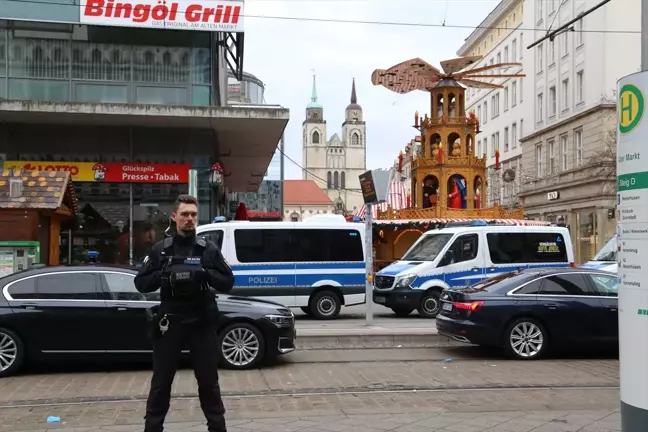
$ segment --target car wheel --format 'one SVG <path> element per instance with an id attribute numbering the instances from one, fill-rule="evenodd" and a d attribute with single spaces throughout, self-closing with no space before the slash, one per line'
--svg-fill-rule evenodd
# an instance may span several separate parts
<path id="1" fill-rule="evenodd" d="M 339 314 L 342 305 L 339 296 L 332 291 L 326 290 L 319 292 L 313 296 L 310 302 L 310 307 L 312 316 L 318 319 L 324 320 L 333 319 Z"/>
<path id="2" fill-rule="evenodd" d="M 392 310 L 395 314 L 396 315 L 400 317 L 405 317 L 410 315 L 413 310 L 414 309 L 408 308 L 391 308 Z"/>
<path id="3" fill-rule="evenodd" d="M 17 372 L 23 364 L 25 352 L 24 345 L 19 337 L 15 333 L 8 329 L 0 328 L 0 377 L 10 376 Z"/>
<path id="4" fill-rule="evenodd" d="M 261 332 L 254 326 L 248 323 L 241 322 L 230 324 L 219 332 L 219 348 L 221 359 L 225 367 L 232 369 L 237 369 L 242 370 L 255 368 L 263 360 L 265 353 L 265 341 Z"/>
<path id="5" fill-rule="evenodd" d="M 421 301 L 417 309 L 420 315 L 427 318 L 435 318 L 438 314 L 440 310 L 441 306 L 440 297 L 440 292 L 436 291 L 428 291 L 423 294 Z"/>
<path id="6" fill-rule="evenodd" d="M 543 326 L 536 320 L 529 318 L 522 318 L 516 320 L 509 325 L 504 333 L 503 342 L 504 349 L 507 355 L 513 358 L 523 360 L 528 360 L 540 358 L 544 355 L 548 346 L 548 335 Z"/>

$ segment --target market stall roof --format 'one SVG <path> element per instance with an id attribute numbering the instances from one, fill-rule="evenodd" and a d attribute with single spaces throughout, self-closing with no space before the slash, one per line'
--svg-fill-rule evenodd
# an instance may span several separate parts
<path id="1" fill-rule="evenodd" d="M 75 216 L 78 212 L 78 205 L 70 173 L 66 171 L 29 171 L 21 169 L 7 169 L 0 172 L 0 208 L 9 209 L 22 209 L 47 210 L 67 216 Z M 17 186 L 11 186 L 12 182 L 16 182 Z"/>
<path id="2" fill-rule="evenodd" d="M 383 212 L 387 210 L 390 205 L 393 210 L 399 210 L 407 208 L 407 193 L 404 186 L 401 182 L 391 182 L 389 189 L 389 196 L 387 201 L 381 204 L 372 206 L 372 215 L 375 221 L 379 210 Z M 366 207 L 364 204 L 360 208 L 354 215 L 364 219 L 366 211 Z"/>
<path id="3" fill-rule="evenodd" d="M 452 218 L 435 218 L 431 219 L 396 219 L 392 220 L 388 219 L 373 220 L 374 225 L 410 225 L 414 224 L 425 225 L 429 225 L 444 224 L 454 222 L 468 222 L 478 220 L 483 220 L 487 222 L 491 222 L 503 224 L 507 224 L 519 226 L 547 226 L 551 224 L 550 222 L 546 221 L 513 219 L 474 219 Z"/>

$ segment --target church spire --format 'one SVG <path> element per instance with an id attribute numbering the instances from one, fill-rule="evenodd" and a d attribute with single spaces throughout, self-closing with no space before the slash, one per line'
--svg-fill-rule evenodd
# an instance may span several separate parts
<path id="1" fill-rule="evenodd" d="M 308 106 L 308 108 L 322 108 L 322 105 L 318 103 L 317 93 L 316 84 L 316 76 L 317 75 L 313 74 L 312 93 L 311 97 L 311 101 Z"/>
<path id="2" fill-rule="evenodd" d="M 351 98 L 350 100 L 351 104 L 357 104 L 357 99 L 355 83 L 355 79 L 353 77 L 352 85 Z"/>

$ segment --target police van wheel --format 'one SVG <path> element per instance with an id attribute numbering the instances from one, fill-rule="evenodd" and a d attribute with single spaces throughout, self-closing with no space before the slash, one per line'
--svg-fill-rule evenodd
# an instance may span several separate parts
<path id="1" fill-rule="evenodd" d="M 422 297 L 418 308 L 417 309 L 420 315 L 427 318 L 436 318 L 436 317 L 440 311 L 441 306 L 440 297 L 440 292 L 436 291 L 429 291 L 424 293 Z"/>
<path id="2" fill-rule="evenodd" d="M 310 302 L 310 308 L 312 316 L 317 319 L 326 320 L 335 318 L 339 313 L 341 309 L 341 301 L 337 294 L 332 291 L 325 290 L 319 292 L 313 296 Z"/>
<path id="3" fill-rule="evenodd" d="M 219 352 L 223 366 L 229 369 L 237 369 L 239 370 L 252 369 L 259 365 L 263 360 L 265 351 L 265 342 L 262 333 L 253 325 L 243 322 L 237 322 L 230 325 L 219 331 Z"/>

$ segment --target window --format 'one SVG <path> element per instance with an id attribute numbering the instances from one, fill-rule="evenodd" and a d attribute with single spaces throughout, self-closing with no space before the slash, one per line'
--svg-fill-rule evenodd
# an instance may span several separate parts
<path id="1" fill-rule="evenodd" d="M 562 100 L 561 109 L 564 111 L 568 109 L 569 107 L 569 85 L 568 79 L 564 79 L 562 82 Z"/>
<path id="2" fill-rule="evenodd" d="M 543 71 L 543 44 L 539 44 L 537 47 L 537 63 L 536 68 L 539 74 Z"/>
<path id="3" fill-rule="evenodd" d="M 509 150 L 509 129 L 510 128 L 506 127 L 504 129 L 504 152 L 508 152 Z"/>
<path id="4" fill-rule="evenodd" d="M 549 117 L 553 117 L 556 115 L 556 111 L 557 107 L 556 106 L 557 102 L 556 97 L 556 88 L 557 87 L 553 86 L 549 88 L 550 99 L 549 104 Z"/>
<path id="5" fill-rule="evenodd" d="M 352 145 L 356 145 L 355 146 L 359 145 L 359 135 L 357 133 L 353 133 L 352 136 Z"/>
<path id="6" fill-rule="evenodd" d="M 491 135 L 492 146 L 491 144 L 491 157 L 493 157 L 495 156 L 495 152 L 499 147 L 499 132 L 497 132 Z"/>
<path id="7" fill-rule="evenodd" d="M 562 275 L 545 277 L 542 284 L 541 295 L 557 295 L 578 296 L 591 295 L 587 287 L 587 282 L 585 278 L 582 274 L 566 274 Z"/>
<path id="8" fill-rule="evenodd" d="M 491 105 L 492 103 L 491 112 L 491 119 L 492 119 L 496 118 L 499 114 L 499 94 L 491 96 Z"/>
<path id="9" fill-rule="evenodd" d="M 511 58 L 514 63 L 517 59 L 517 40 L 515 39 L 513 39 L 511 45 Z"/>
<path id="10" fill-rule="evenodd" d="M 408 250 L 402 258 L 402 260 L 411 261 L 434 261 L 444 248 L 453 235 L 451 234 L 434 234 L 430 235 L 425 235 Z"/>
<path id="11" fill-rule="evenodd" d="M 517 124 L 515 123 L 513 123 L 511 127 L 511 144 L 513 149 L 517 148 Z"/>
<path id="12" fill-rule="evenodd" d="M 513 81 L 511 85 L 511 102 L 513 107 L 515 107 L 517 104 L 517 82 Z"/>
<path id="13" fill-rule="evenodd" d="M 561 136 L 560 139 L 561 164 L 561 170 L 565 172 L 568 168 L 568 149 L 567 136 Z"/>
<path id="14" fill-rule="evenodd" d="M 577 47 L 583 46 L 584 42 L 584 38 L 583 34 L 584 26 L 583 19 L 585 18 L 581 18 L 576 24 L 576 35 L 577 41 L 576 39 Z"/>
<path id="15" fill-rule="evenodd" d="M 529 283 L 525 285 L 513 293 L 515 294 L 532 295 L 536 295 L 540 293 L 541 284 L 542 280 L 537 280 Z"/>
<path id="16" fill-rule="evenodd" d="M 562 45 L 562 56 L 564 57 L 568 55 L 569 51 L 569 32 L 565 32 L 559 37 L 561 37 Z"/>
<path id="17" fill-rule="evenodd" d="M 555 142 L 554 140 L 550 140 L 548 144 L 549 146 L 549 175 L 557 173 L 556 172 L 555 157 Z"/>
<path id="18" fill-rule="evenodd" d="M 28 278 L 17 281 L 11 284 L 8 290 L 9 295 L 15 300 L 37 299 L 36 278 Z"/>
<path id="19" fill-rule="evenodd" d="M 582 80 L 584 79 L 583 75 L 584 71 L 582 70 L 576 73 L 576 102 L 578 103 L 582 103 L 584 95 L 583 90 L 584 81 Z"/>
<path id="20" fill-rule="evenodd" d="M 543 114 L 543 94 L 541 93 L 537 95 L 536 116 L 536 121 L 541 123 L 544 119 Z"/>
<path id="21" fill-rule="evenodd" d="M 618 279 L 619 278 L 605 275 L 590 274 L 591 279 L 593 283 L 596 294 L 600 296 L 611 297 L 618 297 Z"/>
<path id="22" fill-rule="evenodd" d="M 555 62 L 555 45 L 554 41 L 550 41 L 549 44 L 549 54 L 548 63 L 550 66 L 554 64 Z"/>
<path id="23" fill-rule="evenodd" d="M 537 147 L 536 145 L 536 152 L 537 172 L 537 178 L 541 178 L 543 175 L 543 164 L 542 145 L 538 145 Z"/>
<path id="24" fill-rule="evenodd" d="M 96 277 L 95 273 L 80 273 L 72 272 L 70 273 L 62 273 L 45 275 L 37 277 L 38 294 L 38 299 L 67 300 L 98 300 L 99 298 L 96 288 Z"/>
<path id="25" fill-rule="evenodd" d="M 521 139 L 524 135 L 523 128 L 524 123 L 523 119 L 520 119 L 520 137 Z"/>
<path id="26" fill-rule="evenodd" d="M 290 230 L 284 229 L 235 229 L 234 234 L 237 260 L 242 263 L 282 262 L 291 262 L 293 258 L 291 253 L 290 236 Z"/>
<path id="27" fill-rule="evenodd" d="M 487 233 L 487 240 L 491 261 L 495 264 L 540 263 L 564 263 L 568 262 L 567 252 L 562 234 L 553 233 L 515 232 L 517 233 Z"/>
<path id="28" fill-rule="evenodd" d="M 542 21 L 544 16 L 542 15 L 544 14 L 543 7 L 543 1 L 538 1 L 536 3 L 538 7 L 538 16 L 537 20 L 538 22 Z"/>
<path id="29" fill-rule="evenodd" d="M 223 240 L 224 236 L 224 231 L 222 230 L 215 230 L 206 232 L 199 234 L 206 240 L 208 240 L 213 242 L 217 245 L 219 249 L 222 249 Z"/>
<path id="30" fill-rule="evenodd" d="M 501 53 L 497 53 L 497 62 L 498 64 L 502 62 L 502 60 Z"/>
<path id="31" fill-rule="evenodd" d="M 486 124 L 487 123 L 488 115 L 488 105 L 486 101 L 484 103 L 484 115 L 482 121 L 482 123 Z"/>
<path id="32" fill-rule="evenodd" d="M 444 256 L 445 265 L 454 264 L 462 262 L 469 261 L 476 259 L 478 250 L 478 234 L 467 234 L 459 237 L 455 240 L 446 253 L 445 258 Z"/>
<path id="33" fill-rule="evenodd" d="M 520 59 L 523 59 L 524 46 L 523 39 L 523 33 L 520 33 Z"/>
<path id="34" fill-rule="evenodd" d="M 332 189 L 333 182 L 332 181 L 332 173 L 333 172 L 329 171 L 327 173 L 327 187 L 328 189 Z M 332 164 L 333 163 L 329 164 L 332 165 Z"/>
<path id="35" fill-rule="evenodd" d="M 341 189 L 345 189 L 345 172 L 341 172 L 340 177 L 340 183 Z"/>
<path id="36" fill-rule="evenodd" d="M 488 142 L 487 138 L 484 138 L 484 146 L 482 155 L 485 157 L 488 153 Z M 481 155 L 480 156 L 481 158 Z"/>
<path id="37" fill-rule="evenodd" d="M 504 49 L 504 62 L 507 63 L 509 62 L 509 49 L 507 45 Z"/>
<path id="38" fill-rule="evenodd" d="M 479 105 L 477 109 L 477 117 L 479 120 L 480 121 L 482 120 L 481 111 L 481 105 Z"/>
<path id="39" fill-rule="evenodd" d="M 507 85 L 504 89 L 504 111 L 507 111 L 509 107 L 509 89 Z"/>
<path id="40" fill-rule="evenodd" d="M 159 299 L 159 293 L 150 293 L 144 294 L 137 291 L 134 284 L 134 275 L 122 273 L 102 273 L 104 283 L 111 295 L 111 299 L 117 301 L 155 301 Z"/>
<path id="41" fill-rule="evenodd" d="M 520 78 L 520 96 L 519 98 L 521 103 L 523 101 L 523 97 L 524 93 L 523 86 L 524 83 L 523 78 Z"/>
<path id="42" fill-rule="evenodd" d="M 482 152 L 482 141 L 480 140 L 479 139 L 477 145 L 477 149 L 476 156 L 480 158 L 483 153 Z"/>
<path id="43" fill-rule="evenodd" d="M 300 229 L 298 230 L 292 230 L 291 246 L 293 250 L 300 251 L 295 256 L 295 261 L 300 262 L 364 262 L 362 239 L 358 230 L 333 230 L 311 229 Z"/>
<path id="44" fill-rule="evenodd" d="M 579 130 L 574 132 L 574 140 L 576 155 L 576 166 L 581 166 L 583 163 L 584 157 L 584 153 L 582 137 L 582 130 Z"/>
<path id="45" fill-rule="evenodd" d="M 320 136 L 318 131 L 314 131 L 312 134 L 312 143 L 315 144 L 319 144 L 320 142 Z"/>
<path id="46" fill-rule="evenodd" d="M 556 4 L 555 6 L 556 1 L 554 0 L 548 0 L 549 4 L 549 14 L 550 14 L 554 13 L 556 9 Z"/>

